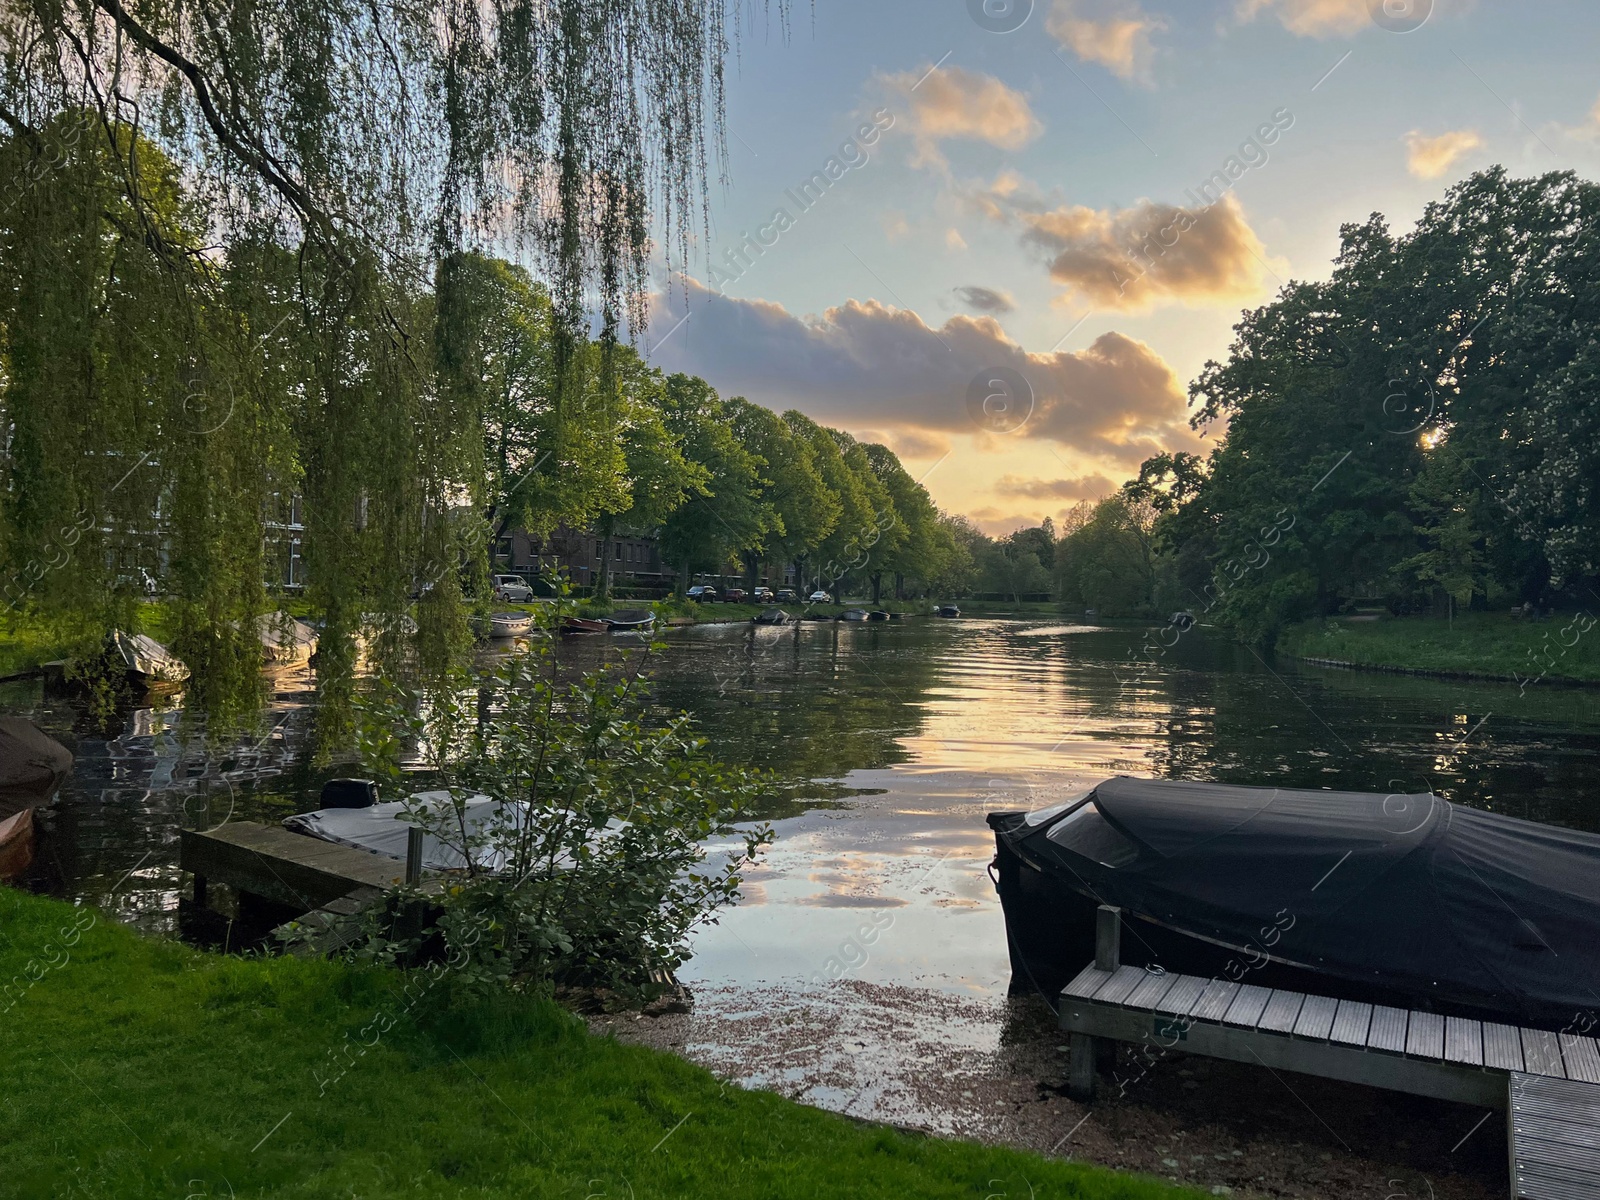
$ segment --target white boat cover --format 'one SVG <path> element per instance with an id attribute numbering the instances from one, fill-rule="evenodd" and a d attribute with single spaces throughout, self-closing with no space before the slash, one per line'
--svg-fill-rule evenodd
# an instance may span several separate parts
<path id="1" fill-rule="evenodd" d="M 180 684 L 190 676 L 187 666 L 160 643 L 144 634 L 131 634 L 116 629 L 110 636 L 111 646 L 127 671 L 152 683 Z"/>
<path id="2" fill-rule="evenodd" d="M 363 808 L 327 808 L 286 818 L 282 825 L 290 830 L 404 862 L 406 855 L 409 826 L 406 802 L 390 801 Z M 423 868 L 431 870 L 460 870 L 468 865 L 459 848 L 463 840 L 458 834 L 442 839 L 425 832 L 423 842 Z M 465 800 L 463 817 L 470 839 L 480 839 L 494 828 L 503 803 L 476 793 Z M 448 791 L 438 790 L 414 794 L 410 806 L 425 805 L 445 818 L 452 810 Z M 480 846 L 474 850 L 479 867 L 497 871 L 506 863 L 506 851 L 492 846 Z M 627 826 L 614 818 L 607 823 L 606 837 Z M 570 866 L 570 859 L 564 855 L 557 867 Z M 511 806 L 526 811 L 526 805 Z"/>

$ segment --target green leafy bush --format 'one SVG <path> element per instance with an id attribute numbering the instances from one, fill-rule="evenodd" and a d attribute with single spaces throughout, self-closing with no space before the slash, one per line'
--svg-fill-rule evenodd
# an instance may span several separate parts
<path id="1" fill-rule="evenodd" d="M 477 989 L 584 988 L 638 1002 L 659 994 L 687 953 L 687 935 L 737 898 L 742 871 L 772 836 L 766 824 L 740 824 L 762 779 L 760 773 L 715 763 L 683 714 L 660 726 L 648 723 L 646 665 L 654 648 L 624 656 L 620 664 L 573 676 L 561 668 L 558 638 L 551 637 L 487 670 L 461 674 L 449 686 L 422 691 L 383 681 L 363 708 L 361 746 L 369 768 L 396 779 L 403 759 L 412 755 L 434 773 L 448 798 L 415 796 L 407 803 L 407 817 L 459 858 L 460 866 L 391 904 L 388 911 L 432 909 L 427 931 L 391 920 L 386 931 L 373 927 L 357 955 L 391 961 L 423 952 L 445 957 L 460 982 Z M 566 605 L 556 605 L 546 620 L 559 623 Z"/>

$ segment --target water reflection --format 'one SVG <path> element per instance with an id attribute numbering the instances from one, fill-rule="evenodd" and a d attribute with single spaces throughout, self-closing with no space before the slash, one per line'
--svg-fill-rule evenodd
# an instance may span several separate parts
<path id="1" fill-rule="evenodd" d="M 985 811 L 1047 804 L 1115 773 L 1388 791 L 1430 788 L 1458 802 L 1585 829 L 1600 829 L 1600 720 L 1593 691 L 1368 675 L 1262 661 L 1251 652 L 1196 628 L 1149 664 L 1133 661 L 1144 630 L 1049 621 L 963 620 L 868 624 L 807 622 L 785 627 L 701 626 L 670 632 L 667 648 L 652 666 L 658 708 L 693 712 L 718 755 L 772 769 L 783 781 L 770 807 L 781 837 L 738 910 L 701 935 L 692 971 L 704 978 L 825 978 L 845 946 L 850 976 L 888 983 L 924 978 L 960 990 L 990 990 L 1004 974 L 1003 932 L 984 869 L 989 851 Z M 273 821 L 313 806 L 322 781 L 341 769 L 311 765 L 314 678 L 303 669 L 274 673 L 271 702 L 260 729 L 218 751 L 187 735 L 179 706 L 134 710 L 110 737 L 87 727 L 72 704 L 23 684 L 0 688 L 0 709 L 31 716 L 76 754 L 75 772 L 58 802 L 36 814 L 35 859 L 20 878 L 33 889 L 104 905 L 120 917 L 156 931 L 178 932 L 177 832 L 233 820 Z M 563 646 L 575 669 L 615 659 L 626 639 L 601 638 Z M 870 915 L 893 915 L 893 924 L 862 957 L 848 947 Z"/>

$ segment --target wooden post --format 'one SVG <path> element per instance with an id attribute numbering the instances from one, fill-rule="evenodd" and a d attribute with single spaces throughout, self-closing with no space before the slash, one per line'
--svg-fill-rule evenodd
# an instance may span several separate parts
<path id="1" fill-rule="evenodd" d="M 1096 1044 L 1098 1039 L 1086 1034 L 1072 1033 L 1069 1038 L 1068 1093 L 1070 1098 L 1081 1103 L 1090 1103 L 1094 1100 L 1097 1050 Z"/>
<path id="2" fill-rule="evenodd" d="M 412 825 L 408 828 L 407 841 L 407 851 L 405 873 L 405 881 L 408 886 L 414 886 L 420 883 L 422 873 L 423 829 Z"/>
<path id="3" fill-rule="evenodd" d="M 1080 1103 L 1090 1103 L 1094 1099 L 1096 1071 L 1099 1067 L 1114 1069 L 1115 1042 L 1075 1032 L 1069 1039 L 1068 1095 Z M 1095 968 L 1110 973 L 1120 967 L 1121 910 L 1115 906 L 1099 905 L 1096 914 Z"/>
<path id="4" fill-rule="evenodd" d="M 1113 906 L 1099 905 L 1096 916 L 1096 936 L 1095 965 L 1097 970 L 1115 972 L 1120 966 L 1121 909 Z"/>

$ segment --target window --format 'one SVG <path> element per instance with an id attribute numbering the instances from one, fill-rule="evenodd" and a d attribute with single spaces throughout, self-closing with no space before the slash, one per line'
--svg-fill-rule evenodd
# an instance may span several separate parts
<path id="1" fill-rule="evenodd" d="M 1038 810 L 1028 813 L 1025 818 L 1025 824 L 1031 828 L 1043 825 L 1083 803 L 1090 794 L 1086 792 L 1077 795 L 1066 801 Z"/>
<path id="2" fill-rule="evenodd" d="M 1112 868 L 1127 866 L 1139 857 L 1139 846 L 1108 823 L 1093 802 L 1085 804 L 1057 822 L 1045 836 L 1064 848 Z"/>

